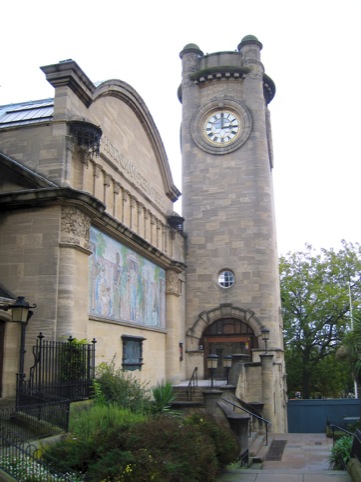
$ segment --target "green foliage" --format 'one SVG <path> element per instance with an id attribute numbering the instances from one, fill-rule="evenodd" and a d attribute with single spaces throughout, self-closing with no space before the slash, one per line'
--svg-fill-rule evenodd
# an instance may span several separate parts
<path id="1" fill-rule="evenodd" d="M 46 449 L 44 459 L 55 470 L 62 472 L 75 472 L 89 480 L 120 482 L 132 481 L 139 482 L 213 482 L 226 465 L 237 459 L 239 452 L 238 441 L 227 423 L 202 412 L 198 412 L 184 418 L 170 416 L 170 407 L 174 397 L 171 383 L 160 384 L 152 390 L 153 398 L 150 402 L 149 391 L 134 378 L 127 373 L 114 368 L 114 364 L 103 364 L 98 369 L 94 389 L 94 404 L 80 404 L 71 410 L 70 428 L 71 434 L 64 440 Z"/>
<path id="2" fill-rule="evenodd" d="M 230 429 L 228 422 L 224 419 L 214 417 L 202 411 L 195 411 L 185 419 L 185 423 L 193 425 L 199 428 L 210 437 L 214 444 L 217 457 L 222 467 L 224 467 L 235 461 L 238 457 L 240 448 L 238 444 L 238 441 L 235 435 Z"/>
<path id="3" fill-rule="evenodd" d="M 329 457 L 329 462 L 331 467 L 335 470 L 344 470 L 343 464 L 347 465 L 351 457 L 351 450 L 352 446 L 353 438 L 352 436 L 343 436 L 336 441 L 332 448 L 331 453 Z"/>
<path id="4" fill-rule="evenodd" d="M 312 246 L 307 245 L 304 252 L 289 253 L 285 256 L 281 257 L 279 262 L 284 325 L 285 351 L 290 396 L 294 395 L 294 391 L 301 391 L 304 398 L 308 398 L 314 393 L 319 392 L 321 377 L 317 374 L 323 360 L 334 356 L 350 323 L 350 316 L 349 283 L 355 309 L 361 301 L 361 248 L 359 244 L 350 244 L 343 241 L 342 248 L 338 251 L 322 249 L 320 253 L 316 255 Z M 322 396 L 332 396 L 332 392 L 338 391 L 336 385 L 340 387 L 349 384 L 349 380 L 338 380 L 333 385 L 330 394 L 326 384 L 322 386 Z"/>
<path id="5" fill-rule="evenodd" d="M 127 411 L 119 423 L 115 422 L 95 430 L 93 437 L 70 435 L 68 439 L 48 448 L 45 454 L 46 460 L 57 470 L 71 470 L 86 474 L 86 479 L 103 481 L 168 482 L 215 482 L 223 467 L 237 458 L 239 451 L 238 442 L 227 424 L 203 413 L 198 413 L 184 419 L 177 418 L 162 414 L 149 418 L 128 423 L 135 414 Z M 84 434 L 83 425 L 77 433 Z"/>
<path id="6" fill-rule="evenodd" d="M 131 374 L 127 372 L 115 367 L 114 361 L 110 364 L 103 363 L 98 366 L 96 373 L 96 380 L 93 385 L 96 404 L 104 404 L 114 403 L 124 408 L 128 408 L 135 412 L 144 411 L 149 407 L 151 400 L 150 392 L 148 388 Z"/>
<path id="7" fill-rule="evenodd" d="M 100 405 L 96 404 L 92 406 L 85 406 L 83 409 L 74 411 L 70 418 L 69 429 L 73 436 L 83 440 L 93 438 L 96 433 L 110 431 L 118 429 L 126 429 L 133 424 L 144 422 L 146 420 L 146 416 L 141 413 L 135 413 L 128 409 L 123 409 L 116 405 L 111 403 L 107 405 Z"/>
<path id="8" fill-rule="evenodd" d="M 345 361 L 349 366 L 353 376 L 354 380 L 359 384 L 361 384 L 361 315 L 360 311 L 353 314 L 353 331 L 348 331 L 337 354 L 340 361 Z"/>
<path id="9" fill-rule="evenodd" d="M 80 381 L 86 379 L 87 375 L 87 361 L 84 355 L 84 348 L 87 344 L 87 340 L 78 340 L 74 338 L 69 342 L 62 345 L 60 353 L 60 381 Z"/>
<path id="10" fill-rule="evenodd" d="M 152 388 L 153 401 L 152 402 L 152 413 L 162 413 L 166 412 L 175 414 L 176 412 L 171 409 L 172 402 L 175 400 L 173 385 L 169 381 L 159 384 L 156 387 Z"/>

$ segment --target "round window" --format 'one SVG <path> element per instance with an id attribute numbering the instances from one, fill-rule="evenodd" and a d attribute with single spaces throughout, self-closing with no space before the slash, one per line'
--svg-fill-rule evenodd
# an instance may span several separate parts
<path id="1" fill-rule="evenodd" d="M 220 272 L 220 273 L 218 277 L 218 284 L 223 288 L 229 288 L 233 286 L 235 281 L 234 273 L 228 270 Z"/>

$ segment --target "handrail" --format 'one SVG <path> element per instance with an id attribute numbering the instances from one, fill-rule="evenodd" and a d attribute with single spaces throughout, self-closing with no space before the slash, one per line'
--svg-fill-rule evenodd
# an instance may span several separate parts
<path id="1" fill-rule="evenodd" d="M 329 424 L 330 429 L 331 427 L 332 432 L 333 446 L 335 442 L 335 429 L 342 432 L 346 433 L 346 434 L 351 436 L 355 435 L 351 432 L 345 429 L 344 428 L 334 424 Z"/>
<path id="2" fill-rule="evenodd" d="M 198 367 L 195 367 L 193 371 L 192 375 L 190 379 L 186 390 L 187 398 L 188 401 L 192 401 L 194 392 L 196 387 L 198 386 Z"/>
<path id="3" fill-rule="evenodd" d="M 222 397 L 220 397 L 221 399 L 222 400 L 228 403 L 234 407 L 242 410 L 265 423 L 266 431 L 266 441 L 265 445 L 268 446 L 268 425 L 272 425 L 272 424 L 269 420 L 265 419 L 262 417 L 253 412 L 248 410 L 240 405 L 237 404 L 229 400 Z"/>

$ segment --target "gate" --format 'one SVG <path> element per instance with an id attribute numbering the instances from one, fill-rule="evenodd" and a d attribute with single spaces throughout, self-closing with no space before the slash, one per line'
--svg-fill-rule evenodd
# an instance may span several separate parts
<path id="1" fill-rule="evenodd" d="M 67 342 L 46 341 L 41 332 L 37 338 L 36 344 L 33 348 L 34 363 L 30 370 L 29 380 L 25 380 L 25 374 L 18 374 L 17 379 L 16 402 L 17 407 L 49 402 L 65 399 L 73 401 L 90 398 L 92 381 L 95 374 L 95 339 L 90 343 L 81 343 L 70 336 Z"/>

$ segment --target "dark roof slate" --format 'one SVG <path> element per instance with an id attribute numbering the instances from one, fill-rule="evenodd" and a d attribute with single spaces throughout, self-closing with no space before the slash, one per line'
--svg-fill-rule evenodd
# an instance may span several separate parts
<path id="1" fill-rule="evenodd" d="M 35 101 L 29 101 L 21 103 L 0 106 L 0 128 L 15 126 L 32 124 L 52 120 L 54 108 L 54 100 L 53 98 Z"/>

